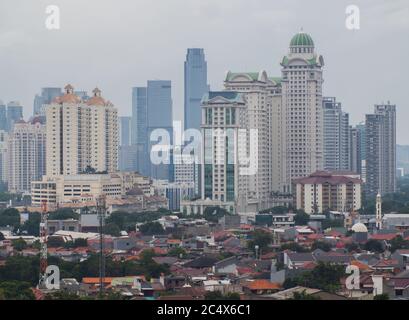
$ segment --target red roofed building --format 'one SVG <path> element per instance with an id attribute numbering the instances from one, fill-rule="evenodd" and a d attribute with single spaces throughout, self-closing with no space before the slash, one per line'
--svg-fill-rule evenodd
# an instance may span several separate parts
<path id="1" fill-rule="evenodd" d="M 243 291 L 247 293 L 257 294 L 258 295 L 275 293 L 281 289 L 281 285 L 279 283 L 275 283 L 268 281 L 270 280 L 262 279 L 257 279 L 255 280 L 248 280 L 243 286 Z"/>
<path id="2" fill-rule="evenodd" d="M 361 190 L 362 180 L 353 174 L 321 171 L 318 171 L 307 177 L 296 179 L 293 182 L 295 186 L 296 196 L 296 208 L 303 210 L 308 214 L 321 213 L 327 210 L 340 211 L 355 211 L 361 208 Z"/>

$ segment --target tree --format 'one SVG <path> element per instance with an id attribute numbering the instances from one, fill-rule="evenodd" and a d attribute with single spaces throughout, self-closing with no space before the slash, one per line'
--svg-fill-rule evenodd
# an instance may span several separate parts
<path id="1" fill-rule="evenodd" d="M 240 295 L 237 293 L 228 293 L 224 295 L 223 295 L 221 291 L 210 291 L 205 294 L 205 300 L 240 300 Z"/>
<path id="2" fill-rule="evenodd" d="M 208 207 L 204 210 L 203 217 L 203 218 L 210 222 L 218 222 L 218 220 L 222 217 L 226 215 L 230 215 L 230 214 L 226 209 L 219 207 Z"/>
<path id="3" fill-rule="evenodd" d="M 152 235 L 159 234 L 163 234 L 165 231 L 162 226 L 159 222 L 148 222 L 139 226 L 139 231 L 146 235 Z"/>
<path id="4" fill-rule="evenodd" d="M 13 208 L 8 208 L 1 212 L 0 213 L 0 226 L 10 226 L 14 228 L 14 229 L 18 229 L 20 226 L 20 214 L 18 210 Z"/>
<path id="5" fill-rule="evenodd" d="M 377 240 L 373 239 L 370 239 L 365 243 L 364 248 L 367 251 L 381 253 L 384 251 L 384 248 L 381 242 Z"/>
<path id="6" fill-rule="evenodd" d="M 14 249 L 18 251 L 21 251 L 27 248 L 27 244 L 25 240 L 21 238 L 15 240 L 13 240 L 12 243 Z"/>
<path id="7" fill-rule="evenodd" d="M 171 249 L 170 249 L 167 254 L 169 256 L 178 257 L 182 257 L 186 255 L 186 253 L 185 249 L 184 249 L 180 247 L 176 247 Z"/>
<path id="8" fill-rule="evenodd" d="M 384 294 L 376 295 L 374 296 L 374 300 L 389 300 L 389 295 L 386 293 L 382 293 Z"/>
<path id="9" fill-rule="evenodd" d="M 272 242 L 273 239 L 271 234 L 263 230 L 255 230 L 252 234 L 252 240 L 248 241 L 247 247 L 251 250 L 255 250 L 255 246 L 257 245 L 261 251 L 262 252 L 263 252 L 267 251 L 269 246 Z"/>
<path id="10" fill-rule="evenodd" d="M 72 209 L 66 208 L 61 208 L 63 209 L 59 209 L 54 212 L 50 213 L 48 219 L 51 220 L 64 220 L 73 219 L 78 220 L 79 218 L 79 214 L 75 213 Z"/>
<path id="11" fill-rule="evenodd" d="M 4 282 L 0 282 L 0 296 L 2 296 L 7 300 L 34 300 L 35 298 L 33 291 L 31 290 L 30 283 L 21 281 L 6 281 Z"/>
<path id="12" fill-rule="evenodd" d="M 299 210 L 294 217 L 294 218 L 295 225 L 307 225 L 309 221 L 310 218 L 308 214 L 303 211 Z"/>
<path id="13" fill-rule="evenodd" d="M 39 228 L 41 217 L 40 213 L 36 212 L 32 212 L 34 213 L 29 213 L 29 216 L 25 223 L 23 225 L 21 229 L 22 231 L 26 231 L 28 235 L 39 236 Z"/>
<path id="14" fill-rule="evenodd" d="M 63 238 L 62 237 L 52 236 L 47 238 L 47 246 L 51 248 L 65 247 L 65 242 Z"/>
<path id="15" fill-rule="evenodd" d="M 390 241 L 390 246 L 391 244 L 390 250 L 392 253 L 399 249 L 409 249 L 409 241 L 403 239 L 403 238 L 400 234 Z"/>
<path id="16" fill-rule="evenodd" d="M 0 232 L 0 241 L 3 241 L 5 238 L 3 234 L 3 233 Z"/>
<path id="17" fill-rule="evenodd" d="M 302 253 L 303 252 L 308 252 L 308 249 L 303 247 L 297 243 L 295 242 L 287 242 L 289 243 L 282 244 L 280 247 L 280 251 L 288 250 Z"/>
<path id="18" fill-rule="evenodd" d="M 315 241 L 312 245 L 312 247 L 311 247 L 313 251 L 317 249 L 324 250 L 322 251 L 329 252 L 331 250 L 332 246 L 328 242 L 320 241 Z"/>
<path id="19" fill-rule="evenodd" d="M 306 293 L 306 290 L 301 291 L 303 292 L 294 292 L 293 297 L 292 299 L 288 299 L 291 300 L 320 300 L 320 297 L 315 296 Z"/>
<path id="20" fill-rule="evenodd" d="M 112 236 L 117 237 L 121 235 L 121 231 L 119 227 L 116 224 L 112 223 L 108 223 L 103 227 L 104 233 Z"/>

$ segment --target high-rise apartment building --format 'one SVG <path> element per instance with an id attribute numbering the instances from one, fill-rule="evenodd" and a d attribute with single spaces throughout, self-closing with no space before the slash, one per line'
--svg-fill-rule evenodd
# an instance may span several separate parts
<path id="1" fill-rule="evenodd" d="M 129 146 L 131 143 L 131 117 L 125 116 L 121 116 L 123 117 L 119 117 L 119 143 L 120 146 Z"/>
<path id="2" fill-rule="evenodd" d="M 25 122 L 24 120 L 20 120 L 15 123 L 9 136 L 8 145 L 8 188 L 10 192 L 19 192 L 26 193 L 30 192 L 32 182 L 44 175 L 46 171 L 46 126 L 40 123 L 39 118 L 35 118 L 30 122 Z"/>
<path id="3" fill-rule="evenodd" d="M 300 32 L 291 39 L 289 53 L 283 57 L 281 64 L 282 68 L 282 78 L 281 82 L 282 90 L 281 110 L 279 111 L 282 125 L 281 162 L 280 172 L 282 172 L 281 187 L 281 192 L 290 192 L 293 179 L 307 176 L 315 171 L 322 170 L 324 162 L 323 151 L 323 124 L 322 101 L 322 85 L 323 81 L 322 70 L 324 63 L 323 57 L 315 52 L 314 43 L 310 35 Z"/>
<path id="4" fill-rule="evenodd" d="M 324 170 L 335 171 L 349 170 L 350 164 L 350 154 L 349 156 L 350 146 L 349 117 L 348 113 L 342 111 L 341 103 L 337 102 L 334 97 L 323 97 L 323 127 L 324 155 Z"/>
<path id="5" fill-rule="evenodd" d="M 239 158 L 247 155 L 247 140 L 240 141 L 239 129 L 247 129 L 247 113 L 245 97 L 242 93 L 231 91 L 223 91 L 215 92 L 211 91 L 204 95 L 202 101 L 202 134 L 203 138 L 202 147 L 202 163 L 201 178 L 202 184 L 201 189 L 202 195 L 202 199 L 207 199 L 229 203 L 233 207 L 237 206 L 239 211 L 242 205 L 246 205 L 245 200 L 241 198 L 247 194 L 247 176 L 240 173 Z"/>
<path id="6" fill-rule="evenodd" d="M 350 126 L 350 131 L 350 170 L 361 175 L 362 171 L 362 161 L 361 154 L 362 156 L 361 146 L 362 148 L 361 139 L 361 132 L 362 131 L 355 127 Z"/>
<path id="7" fill-rule="evenodd" d="M 0 183 L 6 183 L 8 180 L 8 166 L 9 162 L 8 155 L 8 133 L 4 130 L 0 130 Z"/>
<path id="8" fill-rule="evenodd" d="M 248 176 L 248 182 L 246 199 L 248 204 L 247 208 L 250 209 L 250 204 L 257 204 L 254 210 L 256 212 L 271 207 L 271 191 L 278 191 L 277 173 L 272 166 L 273 159 L 278 160 L 276 152 L 279 136 L 275 134 L 277 129 L 276 124 L 273 125 L 273 102 L 277 105 L 277 97 L 281 98 L 280 94 L 280 83 L 278 78 L 268 78 L 266 71 L 254 72 L 228 72 L 226 75 L 224 83 L 226 90 L 241 92 L 245 97 L 246 103 L 247 127 L 257 131 L 257 146 L 253 146 L 256 152 L 250 152 L 250 156 L 252 163 L 257 163 L 257 169 L 253 174 Z M 278 162 L 274 162 L 275 167 Z"/>
<path id="9" fill-rule="evenodd" d="M 51 104 L 46 105 L 47 149 L 47 175 L 50 176 L 63 174 L 68 175 L 82 173 L 90 170 L 100 172 L 116 172 L 118 164 L 118 121 L 117 110 L 112 103 L 104 99 L 101 94 L 101 92 L 97 87 L 93 91 L 93 97 L 84 102 L 81 98 L 74 94 L 74 90 L 71 85 L 67 85 L 63 95 L 54 99 Z"/>
<path id="10" fill-rule="evenodd" d="M 367 114 L 365 123 L 366 129 L 366 182 L 365 190 L 367 196 L 376 196 L 378 192 L 382 195 L 396 191 L 396 106 L 389 103 L 375 106 L 374 114 Z"/>

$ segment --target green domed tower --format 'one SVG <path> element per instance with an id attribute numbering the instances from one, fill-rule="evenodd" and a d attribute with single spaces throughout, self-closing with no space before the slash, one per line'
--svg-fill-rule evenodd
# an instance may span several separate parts
<path id="1" fill-rule="evenodd" d="M 304 32 L 302 31 L 293 36 L 290 42 L 290 52 L 293 53 L 313 53 L 314 51 L 314 43 L 311 36 Z"/>

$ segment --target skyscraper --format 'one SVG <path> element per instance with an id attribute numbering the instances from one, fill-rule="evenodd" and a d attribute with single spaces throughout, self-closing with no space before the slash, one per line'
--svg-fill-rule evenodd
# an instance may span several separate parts
<path id="1" fill-rule="evenodd" d="M 51 103 L 53 99 L 54 99 L 62 94 L 62 92 L 61 88 L 55 87 L 44 87 L 46 88 L 42 88 L 41 95 L 36 95 L 34 99 L 33 111 L 33 115 L 45 115 L 45 110 L 44 112 L 43 106 Z"/>
<path id="2" fill-rule="evenodd" d="M 324 148 L 324 170 L 334 171 L 349 170 L 350 162 L 349 155 L 350 145 L 349 140 L 350 136 L 349 129 L 349 114 L 342 111 L 341 103 L 337 102 L 334 97 L 325 97 L 323 100 L 323 124 L 324 128 L 323 132 Z"/>
<path id="3" fill-rule="evenodd" d="M 204 138 L 202 145 L 202 164 L 201 169 L 202 183 L 202 199 L 207 199 L 230 203 L 231 207 L 230 212 L 236 206 L 246 205 L 245 200 L 241 198 L 247 194 L 247 176 L 240 173 L 238 158 L 240 154 L 247 154 L 246 150 L 247 146 L 246 141 L 239 141 L 239 129 L 245 129 L 247 125 L 247 111 L 245 98 L 242 93 L 231 91 L 223 91 L 215 92 L 211 91 L 203 96 L 202 105 L 202 134 Z"/>
<path id="4" fill-rule="evenodd" d="M 7 104 L 7 130 L 10 131 L 12 130 L 14 123 L 22 119 L 23 117 L 23 108 L 18 101 L 12 101 Z"/>
<path id="5" fill-rule="evenodd" d="M 120 137 L 119 145 L 122 146 L 127 146 L 131 144 L 131 117 L 127 116 L 121 116 L 123 117 L 119 117 L 119 134 L 120 132 L 119 139 Z"/>
<path id="6" fill-rule="evenodd" d="M 366 154 L 368 155 L 366 161 L 366 196 L 376 196 L 378 192 L 382 195 L 388 193 L 395 192 L 396 188 L 396 106 L 389 103 L 375 106 L 374 114 L 367 114 L 365 123 L 366 129 Z"/>
<path id="7" fill-rule="evenodd" d="M 0 130 L 7 130 L 7 120 L 6 107 L 2 101 L 0 99 Z"/>
<path id="8" fill-rule="evenodd" d="M 90 170 L 94 170 L 98 172 L 116 172 L 118 164 L 118 125 L 117 110 L 111 102 L 107 101 L 102 97 L 101 92 L 97 87 L 93 91 L 93 97 L 85 102 L 80 98 L 74 94 L 74 90 L 71 85 L 67 85 L 63 95 L 54 99 L 50 105 L 46 105 L 47 149 L 47 175 L 51 176 L 63 174 L 68 175 L 76 174 Z"/>
<path id="9" fill-rule="evenodd" d="M 201 118 L 201 100 L 203 96 L 209 89 L 207 82 L 207 64 L 205 57 L 204 50 L 200 48 L 189 48 L 187 51 L 186 60 L 184 64 L 184 125 L 185 129 L 193 128 L 199 130 L 200 130 Z"/>
<path id="10" fill-rule="evenodd" d="M 150 175 L 152 178 L 173 181 L 172 158 L 171 154 L 169 154 L 169 164 L 153 164 L 150 157 L 152 146 L 159 141 L 150 141 L 150 137 L 152 132 L 157 129 L 165 130 L 169 135 L 170 140 L 169 143 L 173 144 L 173 118 L 172 109 L 171 86 L 171 81 L 163 80 L 155 80 L 147 82 L 147 120 L 148 126 L 147 125 L 148 153 L 150 168 Z"/>
<path id="11" fill-rule="evenodd" d="M 148 124 L 147 113 L 147 87 L 134 87 L 132 90 L 132 105 L 131 144 L 131 148 L 126 148 L 129 156 L 136 158 L 130 163 L 135 165 L 134 169 L 143 175 L 150 175 L 150 163 L 148 155 L 148 137 L 147 128 Z"/>
<path id="12" fill-rule="evenodd" d="M 280 114 L 282 126 L 281 133 L 283 137 L 281 155 L 282 189 L 284 193 L 291 191 L 291 185 L 294 178 L 304 177 L 318 170 L 323 170 L 323 125 L 322 102 L 322 85 L 323 81 L 322 70 L 324 63 L 323 57 L 314 52 L 314 43 L 310 35 L 300 32 L 291 39 L 289 53 L 283 57 L 281 64 L 282 68 L 282 97 Z"/>
<path id="13" fill-rule="evenodd" d="M 34 118 L 31 123 L 20 120 L 15 123 L 9 137 L 8 148 L 8 154 L 9 158 L 8 165 L 8 187 L 10 192 L 19 192 L 28 193 L 31 189 L 31 182 L 39 178 L 46 173 L 46 127 L 38 121 L 38 118 Z"/>
<path id="14" fill-rule="evenodd" d="M 358 128 L 350 126 L 350 170 L 353 172 L 360 174 L 362 173 L 362 161 L 361 154 L 362 156 L 361 146 L 362 148 L 361 139 L 361 132 Z"/>

